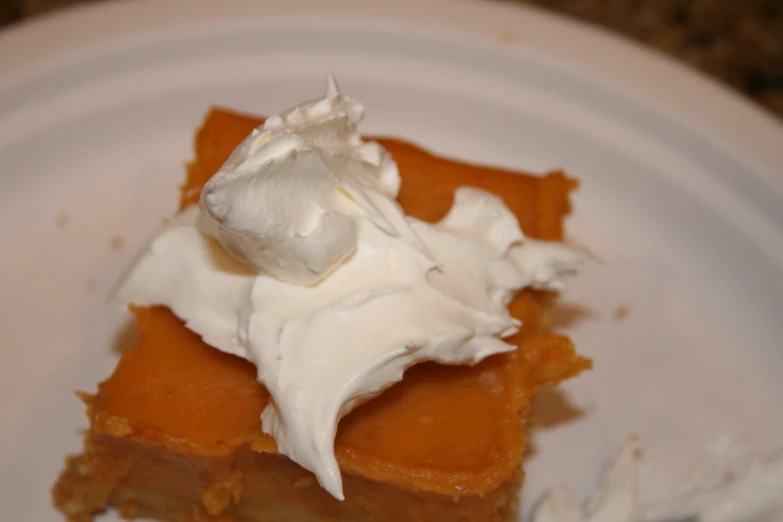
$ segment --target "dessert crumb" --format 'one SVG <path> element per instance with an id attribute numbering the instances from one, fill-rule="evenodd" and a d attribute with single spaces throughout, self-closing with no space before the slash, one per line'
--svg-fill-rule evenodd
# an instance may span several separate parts
<path id="1" fill-rule="evenodd" d="M 163 219 L 162 217 L 161 224 L 164 225 L 168 225 L 170 222 L 170 218 L 168 217 L 164 217 Z"/>
<path id="2" fill-rule="evenodd" d="M 64 213 L 60 213 L 57 217 L 56 220 L 56 224 L 59 229 L 66 229 L 70 221 L 70 218 L 68 214 Z"/>
<path id="3" fill-rule="evenodd" d="M 123 249 L 124 243 L 124 239 L 120 234 L 115 234 L 110 240 L 110 246 L 111 250 L 115 251 L 119 251 Z"/>
<path id="4" fill-rule="evenodd" d="M 614 318 L 616 321 L 620 321 L 624 319 L 629 315 L 631 310 L 629 305 L 619 305 L 614 311 Z"/>
<path id="5" fill-rule="evenodd" d="M 499 30 L 497 34 L 498 41 L 502 43 L 509 44 L 513 44 L 518 42 L 518 37 L 516 31 L 512 28 L 506 27 Z"/>

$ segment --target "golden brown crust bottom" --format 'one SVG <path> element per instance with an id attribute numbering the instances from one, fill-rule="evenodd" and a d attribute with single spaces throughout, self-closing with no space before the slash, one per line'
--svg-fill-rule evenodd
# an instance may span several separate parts
<path id="1" fill-rule="evenodd" d="M 345 501 L 337 501 L 322 489 L 311 474 L 283 456 L 266 453 L 257 453 L 246 447 L 229 457 L 209 458 L 180 454 L 144 445 L 108 434 L 99 435 L 92 433 L 87 436 L 84 456 L 69 458 L 64 472 L 53 491 L 54 501 L 72 522 L 90 522 L 112 505 L 123 518 L 149 518 L 174 522 L 331 522 L 472 521 L 503 522 L 515 519 L 520 473 L 488 495 L 457 498 L 424 492 L 412 492 L 349 474 L 344 475 Z"/>

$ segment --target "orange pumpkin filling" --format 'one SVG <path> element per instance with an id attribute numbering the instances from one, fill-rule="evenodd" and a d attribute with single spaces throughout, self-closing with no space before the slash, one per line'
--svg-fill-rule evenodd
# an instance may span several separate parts
<path id="1" fill-rule="evenodd" d="M 510 304 L 512 314 L 524 322 L 521 331 L 507 340 L 519 349 L 491 357 L 472 368 L 423 363 L 408 370 L 402 381 L 348 415 L 340 422 L 334 447 L 344 476 L 346 501 L 340 503 L 313 485 L 312 475 L 276 453 L 274 440 L 262 432 L 260 415 L 268 400 L 268 393 L 258 382 L 252 364 L 208 346 L 166 308 L 135 309 L 140 341 L 124 353 L 112 377 L 100 384 L 96 396 L 85 396 L 91 423 L 82 456 L 72 458 L 54 489 L 55 503 L 74 521 L 92 520 L 92 516 L 113 503 L 123 515 L 190 521 L 331 520 L 503 520 L 512 515 L 525 443 L 525 416 L 536 388 L 555 384 L 589 367 L 591 362 L 575 353 L 569 338 L 544 331 L 545 311 L 553 296 L 525 290 Z M 444 216 L 451 205 L 455 188 L 466 185 L 482 188 L 502 197 L 529 236 L 553 240 L 562 239 L 562 220 L 569 211 L 568 195 L 576 183 L 558 171 L 541 177 L 461 163 L 435 156 L 401 140 L 380 138 L 380 142 L 395 158 L 403 181 L 399 201 L 409 215 L 432 222 Z M 198 201 L 201 188 L 237 145 L 262 120 L 214 108 L 196 137 L 196 156 L 182 190 L 181 209 Z"/>

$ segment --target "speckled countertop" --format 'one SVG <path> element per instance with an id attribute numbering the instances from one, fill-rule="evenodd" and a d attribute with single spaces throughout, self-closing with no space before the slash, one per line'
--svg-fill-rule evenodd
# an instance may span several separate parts
<path id="1" fill-rule="evenodd" d="M 699 69 L 750 97 L 783 119 L 783 0 L 483 0 L 530 4 L 604 27 L 651 46 Z M 0 0 L 0 26 L 72 4 L 112 0 Z"/>

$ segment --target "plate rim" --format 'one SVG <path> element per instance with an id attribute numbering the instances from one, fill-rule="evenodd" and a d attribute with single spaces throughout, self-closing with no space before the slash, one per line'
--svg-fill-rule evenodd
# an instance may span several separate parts
<path id="1" fill-rule="evenodd" d="M 108 2 L 70 7 L 7 27 L 0 32 L 0 76 L 8 80 L 96 46 L 143 34 L 191 27 L 211 22 L 249 21 L 255 18 L 294 17 L 386 22 L 450 32 L 497 44 L 500 49 L 526 51 L 621 90 L 666 112 L 681 125 L 720 144 L 779 180 L 783 179 L 783 123 L 748 99 L 704 74 L 657 51 L 603 29 L 573 20 L 524 4 L 483 0 L 397 0 L 393 3 L 356 0 L 333 0 L 329 2 L 314 0 L 115 0 Z M 442 16 L 447 9 L 451 16 Z"/>

